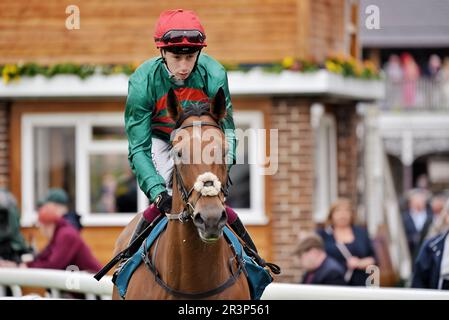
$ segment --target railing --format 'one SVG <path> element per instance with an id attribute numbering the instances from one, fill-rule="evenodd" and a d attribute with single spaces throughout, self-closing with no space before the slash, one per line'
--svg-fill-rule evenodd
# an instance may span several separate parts
<path id="1" fill-rule="evenodd" d="M 272 283 L 266 289 L 262 297 L 263 300 L 344 300 L 348 299 L 355 300 L 380 300 L 384 299 L 391 300 L 428 299 L 440 299 L 449 300 L 449 292 L 445 291 L 421 289 L 390 288 L 364 287 L 350 287 L 315 285 L 308 285 L 277 283 Z M 51 295 L 45 298 L 60 298 L 58 292 L 63 291 L 67 291 L 87 294 L 88 298 L 94 299 L 97 295 L 104 299 L 110 299 L 113 285 L 110 276 L 105 276 L 99 283 L 91 276 L 93 275 L 80 272 L 75 272 L 41 269 L 12 269 L 2 268 L 0 271 L 0 288 L 6 289 L 7 286 L 12 289 L 13 297 L 2 297 L 8 299 L 17 299 L 21 298 L 21 286 L 26 287 L 46 288 L 50 289 Z"/>
<path id="2" fill-rule="evenodd" d="M 449 300 L 449 292 L 436 290 L 426 289 L 387 288 L 365 287 L 348 287 L 320 285 L 305 285 L 295 284 L 271 283 L 266 289 L 262 297 L 263 300 Z"/>
<path id="3" fill-rule="evenodd" d="M 385 84 L 386 88 L 385 93 L 385 99 L 382 103 L 382 109 L 387 110 L 426 110 L 430 111 L 435 110 L 449 110 L 449 83 L 438 79 L 422 78 L 415 80 L 400 80 L 386 79 Z"/>
<path id="4" fill-rule="evenodd" d="M 113 285 L 110 276 L 103 277 L 100 282 L 94 279 L 92 274 L 83 272 L 40 269 L 0 268 L 0 297 L 4 297 L 8 290 L 13 297 L 22 297 L 22 287 L 33 288 L 43 288 L 48 289 L 47 298 L 61 298 L 61 291 L 85 294 L 86 299 L 111 299 Z"/>

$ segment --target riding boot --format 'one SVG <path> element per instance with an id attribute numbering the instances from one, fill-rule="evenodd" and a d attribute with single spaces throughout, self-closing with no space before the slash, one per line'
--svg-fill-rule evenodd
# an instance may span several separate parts
<path id="1" fill-rule="evenodd" d="M 125 258 L 128 258 L 132 256 L 138 249 L 141 245 L 143 241 L 151 232 L 157 223 L 153 223 L 159 219 L 154 219 L 154 220 L 150 222 L 145 218 L 144 214 L 140 219 L 136 226 L 128 244 L 128 250 Z M 140 238 L 138 242 L 134 243 L 137 238 Z M 142 233 L 145 231 L 145 232 L 144 236 Z"/>
<path id="2" fill-rule="evenodd" d="M 279 266 L 273 263 L 267 262 L 258 254 L 257 249 L 249 234 L 242 223 L 238 216 L 235 214 L 233 218 L 235 219 L 234 222 L 230 223 L 231 228 L 235 231 L 238 236 L 245 242 L 246 246 L 243 247 L 245 251 L 259 266 L 263 267 L 267 267 L 275 274 L 280 274 L 281 270 Z M 226 208 L 232 210 L 228 207 Z"/>
<path id="3" fill-rule="evenodd" d="M 254 243 L 246 229 L 238 216 L 237 217 L 234 222 L 233 221 L 230 225 L 232 228 L 241 239 L 246 243 L 248 247 L 257 253 L 257 249 Z"/>
<path id="4" fill-rule="evenodd" d="M 134 232 L 131 237 L 130 240 L 129 244 L 131 244 L 150 224 L 145 218 L 141 217 L 138 223 L 135 228 Z"/>

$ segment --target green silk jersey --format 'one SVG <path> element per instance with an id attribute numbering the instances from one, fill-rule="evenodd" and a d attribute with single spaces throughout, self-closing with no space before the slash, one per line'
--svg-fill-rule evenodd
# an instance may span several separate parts
<path id="1" fill-rule="evenodd" d="M 129 79 L 125 113 L 125 127 L 128 139 L 128 160 L 141 189 L 152 203 L 161 192 L 166 191 L 166 184 L 163 178 L 157 172 L 152 159 L 151 150 L 153 136 L 168 142 L 175 123 L 167 114 L 167 94 L 170 88 L 173 88 L 183 108 L 193 103 L 202 103 L 213 100 L 219 88 L 223 88 L 226 98 L 226 116 L 221 121 L 221 126 L 225 132 L 226 139 L 229 147 L 227 157 L 228 169 L 235 163 L 236 155 L 236 141 L 232 105 L 228 86 L 227 73 L 221 64 L 206 54 L 200 54 L 197 65 L 187 79 L 183 81 L 175 80 L 166 67 L 161 56 L 148 60 L 138 67 Z"/>

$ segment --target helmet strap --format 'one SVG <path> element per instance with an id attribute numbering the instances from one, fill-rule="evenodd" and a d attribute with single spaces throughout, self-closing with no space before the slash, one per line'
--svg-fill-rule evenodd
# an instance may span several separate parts
<path id="1" fill-rule="evenodd" d="M 198 54 L 196 59 L 195 64 L 192 70 L 192 73 L 197 67 L 197 66 L 200 54 L 201 54 L 202 47 L 198 50 Z"/>
<path id="2" fill-rule="evenodd" d="M 160 51 L 162 59 L 168 70 L 169 70 L 168 67 L 164 54 L 162 54 L 166 51 L 162 48 L 160 48 Z"/>

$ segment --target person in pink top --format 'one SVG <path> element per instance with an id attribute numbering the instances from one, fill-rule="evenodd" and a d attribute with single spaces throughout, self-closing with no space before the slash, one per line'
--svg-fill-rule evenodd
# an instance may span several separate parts
<path id="1" fill-rule="evenodd" d="M 76 267 L 80 270 L 94 273 L 99 271 L 102 267 L 99 261 L 95 258 L 90 249 L 81 237 L 78 231 L 60 215 L 55 205 L 49 202 L 40 208 L 38 214 L 39 225 L 40 231 L 50 240 L 47 245 L 32 261 L 25 263 L 21 263 L 15 266 L 22 268 L 35 268 L 56 269 L 65 270 L 69 267 Z M 9 262 L 3 261 L 0 266 L 7 267 L 13 267 L 14 262 Z"/>

